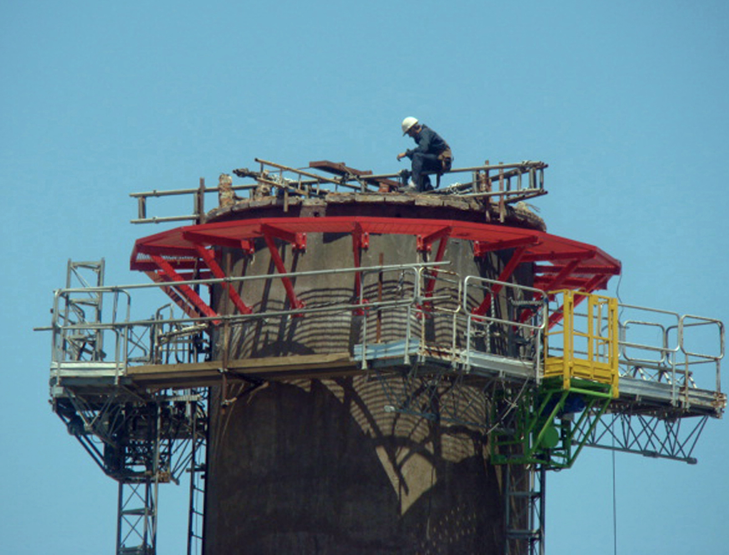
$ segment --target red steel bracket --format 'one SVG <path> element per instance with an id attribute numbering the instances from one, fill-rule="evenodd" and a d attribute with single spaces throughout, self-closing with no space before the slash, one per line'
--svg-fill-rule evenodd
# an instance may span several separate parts
<path id="1" fill-rule="evenodd" d="M 360 250 L 369 248 L 369 232 L 363 232 L 360 225 L 356 223 L 355 228 L 352 232 L 353 253 L 354 267 L 359 268 L 361 264 Z M 355 272 L 354 283 L 354 295 L 357 300 L 360 296 L 362 284 L 360 272 Z"/>
<path id="2" fill-rule="evenodd" d="M 196 249 L 201 258 L 203 259 L 216 278 L 223 279 L 227 277 L 215 259 L 213 252 L 200 245 L 196 245 Z M 250 314 L 253 312 L 251 308 L 247 306 L 236 291 L 229 282 L 224 282 L 223 285 L 225 287 L 229 297 L 241 314 Z"/>
<path id="3" fill-rule="evenodd" d="M 270 237 L 277 238 L 292 244 L 294 250 L 303 251 L 306 249 L 306 233 L 300 232 L 291 232 L 269 224 L 262 224 L 260 227 L 261 233 L 266 237 Z"/>
<path id="4" fill-rule="evenodd" d="M 497 280 L 501 282 L 506 282 L 516 269 L 521 263 L 527 248 L 526 246 L 522 246 L 515 251 L 507 264 L 502 271 Z M 485 295 L 483 302 L 471 312 L 475 315 L 481 316 L 485 314 L 490 304 L 491 296 L 499 293 L 503 286 L 499 284 L 495 284 L 491 293 Z"/>
<path id="5" fill-rule="evenodd" d="M 246 255 L 251 255 L 255 254 L 255 249 L 254 244 L 252 240 L 244 239 L 243 238 L 240 242 L 240 247 Z"/>
<path id="6" fill-rule="evenodd" d="M 527 236 L 527 237 L 511 240 L 490 242 L 478 241 L 474 241 L 474 257 L 481 257 L 485 256 L 489 253 L 495 251 L 521 247 L 538 245 L 541 242 L 537 236 Z"/>
<path id="7" fill-rule="evenodd" d="M 420 252 L 430 252 L 432 243 L 436 240 L 441 238 L 450 236 L 452 232 L 452 226 L 448 226 L 440 229 L 426 236 L 421 235 L 417 235 L 417 250 Z"/>
<path id="8" fill-rule="evenodd" d="M 273 236 L 266 233 L 266 230 L 263 230 L 264 234 L 264 238 L 275 266 L 280 274 L 286 274 L 287 272 L 284 263 L 278 250 L 274 242 Z M 298 299 L 296 295 L 290 279 L 286 276 L 281 277 L 288 298 L 292 308 L 302 308 L 305 306 L 303 302 Z M 266 226 L 268 229 L 270 226 Z"/>
<path id="9" fill-rule="evenodd" d="M 172 287 L 173 287 L 193 305 L 198 310 L 206 316 L 211 317 L 216 317 L 220 315 L 205 303 L 202 299 L 189 285 L 183 284 L 176 285 L 171 282 L 183 282 L 184 280 L 174 269 L 168 262 L 158 255 L 152 254 L 150 256 L 160 269 Z M 221 320 L 214 320 L 214 324 L 219 324 Z"/>

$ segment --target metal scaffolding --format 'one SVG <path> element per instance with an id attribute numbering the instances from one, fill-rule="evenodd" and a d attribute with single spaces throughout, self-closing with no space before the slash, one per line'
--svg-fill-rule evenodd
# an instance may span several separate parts
<path id="1" fill-rule="evenodd" d="M 293 367 L 301 378 L 363 373 L 380 382 L 388 403 L 382 409 L 479 427 L 492 436 L 493 461 L 527 470 L 530 486 L 511 480 L 505 493 L 509 503 L 509 546 L 521 540 L 533 554 L 542 541 L 544 469 L 570 467 L 583 445 L 634 452 L 692 462 L 691 452 L 708 418 L 721 416 L 727 400 L 719 385 L 719 365 L 724 353 L 724 326 L 717 320 L 671 314 L 677 325 L 667 327 L 657 346 L 637 341 L 630 332 L 650 325 L 642 318 L 640 327 L 623 320 L 618 342 L 605 348 L 620 355 L 615 364 L 619 385 L 613 389 L 613 374 L 600 381 L 576 374 L 565 388 L 561 373 L 555 381 L 545 375 L 545 361 L 568 355 L 573 369 L 591 355 L 590 343 L 602 341 L 604 327 L 587 308 L 583 314 L 556 295 L 511 283 L 454 274 L 445 261 L 177 282 L 176 287 L 198 288 L 221 283 L 260 279 L 278 281 L 307 274 L 332 272 L 358 274 L 363 283 L 358 304 L 293 306 L 288 310 L 191 317 L 167 307 L 146 320 L 131 320 L 130 309 L 134 288 L 165 288 L 165 284 L 103 287 L 102 274 L 93 282 L 57 291 L 52 324 L 54 350 L 51 371 L 51 397 L 55 411 L 107 475 L 119 481 L 118 553 L 155 553 L 159 483 L 178 482 L 185 471 L 190 474 L 189 553 L 201 553 L 207 412 L 206 387 L 221 380 L 266 379 L 291 376 Z M 221 371 L 221 361 L 210 361 L 205 330 L 257 319 L 306 318 L 324 314 L 345 314 L 362 319 L 361 335 L 352 355 L 279 358 L 263 377 L 254 361 L 227 361 L 227 371 Z M 398 275 L 402 293 L 398 301 L 363 300 L 370 277 L 389 273 Z M 553 330 L 582 321 L 599 323 L 583 348 L 546 338 Z M 716 353 L 694 353 L 688 344 L 689 330 L 707 326 L 717 335 Z M 400 339 L 378 342 L 377 319 L 395 313 L 405 322 Z M 466 386 L 480 390 L 494 402 L 490 413 L 464 402 Z M 425 323 L 434 318 L 450 324 L 438 338 L 428 336 Z M 659 352 L 654 369 L 636 352 Z M 474 287 L 491 301 L 478 311 Z M 605 387 L 605 395 L 594 393 L 596 386 Z M 70 274 L 83 266 L 70 263 Z M 602 402 L 590 404 L 591 394 Z M 514 511 L 532 516 L 516 518 Z M 97 272 L 102 265 L 87 266 Z M 709 363 L 711 371 L 699 371 Z"/>
<path id="2" fill-rule="evenodd" d="M 504 476 L 506 528 L 505 555 L 545 555 L 545 544 L 544 540 L 546 519 L 545 509 L 546 503 L 546 467 L 539 465 L 527 465 L 515 469 L 512 465 L 505 465 L 504 470 Z"/>
<path id="3" fill-rule="evenodd" d="M 694 463 L 693 449 L 708 419 L 722 416 L 727 402 L 720 383 L 720 364 L 725 352 L 724 324 L 718 320 L 624 304 L 593 294 L 620 272 L 620 262 L 596 247 L 549 234 L 532 226 L 498 225 L 515 204 L 545 194 L 542 161 L 452 169 L 448 174 L 469 173 L 469 180 L 421 195 L 430 199 L 451 197 L 478 204 L 480 221 L 355 215 L 290 215 L 290 207 L 345 190 L 355 195 L 408 201 L 402 173 L 376 175 L 327 161 L 313 162 L 304 170 L 257 159 L 257 170 L 239 169 L 232 173 L 248 182 L 234 186 L 230 175 L 221 175 L 219 187 L 170 191 L 137 193 L 139 223 L 186 221 L 194 223 L 137 240 L 132 254 L 131 269 L 145 272 L 153 282 L 145 285 L 105 286 L 103 262 L 68 262 L 66 287 L 55 292 L 52 320 L 51 402 L 53 409 L 101 469 L 119 483 L 117 554 L 156 554 L 159 485 L 189 479 L 188 555 L 200 555 L 203 551 L 209 386 L 223 385 L 223 403 L 230 384 L 361 375 L 379 383 L 385 402 L 381 410 L 473 427 L 489 438 L 492 463 L 502 465 L 506 521 L 505 554 L 543 555 L 546 470 L 571 467 L 583 446 L 618 450 Z M 275 357 L 213 359 L 212 340 L 228 345 L 250 322 L 285 323 L 301 318 L 356 322 L 351 350 Z M 350 267 L 302 272 L 289 270 L 278 249 L 281 242 L 296 253 L 306 250 L 307 234 L 326 233 L 352 238 Z M 416 258 L 429 262 L 365 265 L 361 256 L 373 235 L 412 236 Z M 444 256 L 450 240 L 468 242 L 476 260 L 496 253 L 503 259 L 495 279 L 457 273 Z M 296 279 L 334 276 L 351 279 L 351 298 L 342 301 L 302 299 Z M 267 275 L 236 276 L 220 261 L 223 249 L 239 249 L 246 257 L 260 251 L 271 258 Z M 187 195 L 193 197 L 193 213 L 181 216 L 148 216 L 149 198 Z M 159 289 L 170 301 L 148 318 L 132 317 L 132 301 L 139 289 Z M 248 192 L 247 202 L 274 203 L 283 210 L 274 216 L 226 217 L 241 200 L 235 193 Z M 240 293 L 244 285 L 261 280 L 281 292 L 282 306 L 266 307 Z M 530 287 L 514 283 L 517 267 L 529 263 L 534 279 Z M 223 291 L 231 310 L 219 311 L 211 299 L 214 290 Z M 221 207 L 205 212 L 205 196 L 216 192 Z M 698 350 L 696 336 L 709 337 L 713 352 Z M 381 295 L 384 280 L 391 282 L 391 296 Z M 392 321 L 386 337 L 381 327 Z"/>
<path id="4" fill-rule="evenodd" d="M 204 340 L 197 331 L 191 333 L 176 326 L 160 309 L 142 330 L 125 325 L 130 321 L 131 296 L 128 292 L 103 286 L 104 262 L 68 262 L 67 287 L 56 298 L 53 310 L 53 366 L 50 383 L 52 408 L 105 474 L 119 483 L 116 553 L 121 554 L 151 554 L 156 552 L 158 497 L 158 488 L 161 483 L 178 482 L 188 472 L 192 482 L 198 485 L 205 468 L 204 456 L 207 430 L 207 388 L 196 388 L 151 390 L 132 383 L 126 376 L 129 366 L 149 362 L 167 364 L 175 361 L 196 362 L 205 359 Z M 191 493 L 191 515 L 198 512 L 200 493 Z M 200 535 L 200 526 L 198 521 L 189 528 L 191 537 Z M 200 552 L 199 541 L 188 550 L 189 555 Z M 167 340 L 173 333 L 175 340 Z"/>

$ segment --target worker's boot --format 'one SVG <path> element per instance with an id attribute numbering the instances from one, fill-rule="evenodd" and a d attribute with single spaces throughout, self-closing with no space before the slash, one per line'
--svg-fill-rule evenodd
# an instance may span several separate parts
<path id="1" fill-rule="evenodd" d="M 411 177 L 411 172 L 405 169 L 401 171 L 400 170 L 399 174 L 402 185 L 398 189 L 399 192 L 412 193 L 416 192 L 416 186 Z"/>

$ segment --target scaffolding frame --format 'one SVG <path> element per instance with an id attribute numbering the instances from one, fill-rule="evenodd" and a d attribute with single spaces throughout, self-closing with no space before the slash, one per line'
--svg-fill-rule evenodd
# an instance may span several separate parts
<path id="1" fill-rule="evenodd" d="M 203 551 L 209 385 L 236 381 L 365 374 L 380 383 L 387 399 L 384 409 L 479 427 L 493 439 L 506 437 L 500 448 L 512 456 L 503 459 L 506 554 L 543 555 L 546 470 L 555 467 L 547 450 L 535 451 L 556 419 L 564 419 L 568 397 L 583 385 L 564 374 L 555 379 L 545 375 L 546 335 L 554 328 L 569 326 L 577 303 L 555 303 L 555 289 L 580 290 L 585 298 L 620 273 L 620 263 L 597 248 L 533 230 L 448 221 L 375 218 L 261 218 L 199 225 L 241 201 L 236 192 L 248 192 L 248 200 L 273 199 L 287 213 L 291 200 L 321 199 L 344 190 L 355 195 L 405 193 L 406 172 L 376 175 L 327 161 L 313 162 L 303 170 L 256 158 L 257 170 L 232 170 L 245 183 L 234 185 L 229 175 L 221 175 L 218 187 L 208 188 L 202 178 L 197 188 L 136 193 L 138 216 L 132 223 L 192 222 L 196 224 L 138 240 L 132 255 L 132 268 L 146 272 L 153 284 L 110 287 L 104 285 L 104 262 L 68 262 L 66 288 L 55 292 L 52 325 L 51 402 L 55 412 L 102 470 L 118 482 L 117 554 L 156 554 L 159 485 L 189 477 L 188 555 L 200 555 Z M 720 362 L 724 355 L 724 325 L 718 320 L 622 305 L 620 310 L 642 310 L 650 315 L 670 315 L 669 324 L 641 316 L 620 320 L 619 355 L 618 376 L 598 407 L 583 408 L 579 429 L 567 442 L 688 462 L 709 417 L 721 417 L 727 402 L 720 385 Z M 286 358 L 266 376 L 256 375 L 252 361 L 211 361 L 208 333 L 221 328 L 226 342 L 232 325 L 263 318 L 284 319 L 341 313 L 363 319 L 363 334 L 353 353 Z M 494 210 L 504 223 L 507 206 L 546 194 L 543 161 L 491 165 L 487 160 L 484 165 L 453 169 L 445 174 L 470 174 L 470 181 L 427 192 L 423 196 L 451 196 L 480 203 L 488 223 Z M 306 249 L 306 234 L 329 231 L 351 235 L 354 267 L 316 272 L 288 272 L 277 248 L 282 241 L 298 251 Z M 418 253 L 427 256 L 438 242 L 432 263 L 362 267 L 360 253 L 376 233 L 415 235 Z M 352 274 L 355 302 L 333 306 L 304 306 L 293 285 L 296 277 L 336 272 Z M 505 255 L 504 265 L 496 281 L 452 273 L 444 256 L 449 239 L 471 241 L 475 258 L 498 252 Z M 224 274 L 219 258 L 221 248 L 235 248 L 251 256 L 261 244 L 261 238 L 276 270 L 271 275 L 238 278 Z M 265 279 L 284 287 L 290 309 L 255 313 L 232 285 L 250 279 Z M 148 319 L 131 319 L 132 291 L 141 288 L 159 288 L 173 301 Z M 404 296 L 395 302 L 364 297 L 366 281 L 389 272 L 402 274 Z M 192 196 L 193 213 L 180 216 L 148 216 L 147 204 L 151 198 Z M 460 395 L 467 385 L 502 403 L 478 421 Z M 397 311 L 406 321 L 400 340 L 381 342 L 379 318 Z M 234 308 L 233 314 L 217 314 L 200 292 L 217 287 L 225 288 Z M 708 329 L 717 335 L 718 352 L 702 353 L 690 347 L 691 332 Z M 447 339 L 439 343 L 428 336 L 424 323 L 435 318 L 452 323 Z M 510 283 L 518 266 L 532 263 L 535 288 Z M 631 337 L 635 330 L 660 329 L 658 344 Z M 543 411 L 549 413 L 534 431 L 517 420 L 524 416 L 543 420 Z M 206 214 L 205 199 L 217 193 L 220 209 Z M 558 400 L 556 409 L 543 399 L 545 390 Z M 704 365 L 715 366 L 715 382 L 711 372 L 699 371 Z M 567 358 L 585 354 L 571 348 Z"/>
<path id="2" fill-rule="evenodd" d="M 528 287 L 470 276 L 458 278 L 446 270 L 447 261 L 441 261 L 227 278 L 215 278 L 181 281 L 178 285 L 197 286 L 265 280 L 334 274 L 357 274 L 363 280 L 389 272 L 399 273 L 408 285 L 403 290 L 408 294 L 397 300 L 365 299 L 362 288 L 358 302 L 333 305 L 294 306 L 286 310 L 268 310 L 264 312 L 193 317 L 187 316 L 171 317 L 158 314 L 153 319 L 133 321 L 112 316 L 112 321 L 93 324 L 85 321 L 76 323 L 54 316 L 54 351 L 51 371 L 53 394 L 62 393 L 64 384 L 81 376 L 101 379 L 116 386 L 115 396 L 131 395 L 133 368 L 170 365 L 184 369 L 174 357 L 181 347 L 192 350 L 192 336 L 201 344 L 200 334 L 218 323 L 239 324 L 249 320 L 298 317 L 327 313 L 356 313 L 362 316 L 363 333 L 350 362 L 366 373 L 375 361 L 379 367 L 438 361 L 443 371 L 466 378 L 496 377 L 517 382 L 529 381 L 538 386 L 545 377 L 541 367 L 542 337 L 549 325 L 562 325 L 551 316 L 564 313 L 564 307 L 552 308 L 547 315 L 545 301 L 551 294 Z M 718 320 L 690 316 L 694 321 L 717 330 L 717 352 L 712 354 L 692 353 L 687 347 L 681 325 L 687 318 L 676 315 L 679 326 L 676 346 L 656 347 L 633 342 L 624 323 L 619 344 L 620 395 L 611 401 L 611 410 L 627 414 L 652 414 L 666 418 L 696 415 L 718 416 L 723 409 L 725 400 L 720 387 L 720 362 L 724 355 L 724 325 Z M 108 332 L 114 336 L 114 360 L 76 361 L 77 349 L 65 338 L 82 329 L 96 337 Z M 72 297 L 90 293 L 130 298 L 132 289 L 164 288 L 162 284 L 74 288 L 57 291 L 56 306 L 75 302 Z M 386 344 L 368 338 L 381 314 L 396 311 L 406 315 L 402 339 Z M 653 375 L 635 373 L 635 358 L 627 355 L 626 347 L 670 352 L 661 371 Z M 476 314 L 469 304 L 472 292 L 474 280 L 479 280 L 486 295 L 498 293 L 510 314 Z M 446 343 L 433 344 L 424 336 L 423 319 L 442 316 L 451 323 Z M 500 353 L 474 344 L 475 337 L 485 337 L 487 342 L 499 333 L 509 342 L 509 352 L 499 369 L 497 360 L 483 357 Z M 715 372 L 700 374 L 694 370 L 707 363 L 715 364 Z M 710 384 L 715 379 L 716 389 L 697 388 L 696 378 Z M 443 295 L 434 283 L 444 284 L 452 289 Z M 151 346 L 143 346 L 139 338 L 147 338 Z M 485 368 L 489 363 L 495 367 L 491 375 Z M 519 298 L 506 292 L 510 289 L 519 292 Z M 581 357 L 581 351 L 573 349 L 573 357 Z M 89 418 L 82 423 L 88 428 L 93 424 Z"/>
<path id="3" fill-rule="evenodd" d="M 156 553 L 159 484 L 179 481 L 184 473 L 189 473 L 191 482 L 190 513 L 202 515 L 196 493 L 205 465 L 204 458 L 207 430 L 207 388 L 150 390 L 134 386 L 125 376 L 129 365 L 152 361 L 168 363 L 183 356 L 190 361 L 206 357 L 200 329 L 176 330 L 164 313 L 169 314 L 169 305 L 160 309 L 144 328 L 136 330 L 126 325 L 130 320 L 131 294 L 113 287 L 104 287 L 104 260 L 97 262 L 68 262 L 65 294 L 56 295 L 53 312 L 53 368 L 51 372 L 51 402 L 54 410 L 104 473 L 118 482 L 116 554 L 121 555 L 147 555 Z M 201 554 L 201 526 L 190 522 L 188 555 Z"/>
<path id="4" fill-rule="evenodd" d="M 214 381 L 246 378 L 245 371 L 221 372 L 220 360 L 207 362 L 206 331 L 220 325 L 224 333 L 234 324 L 258 318 L 305 318 L 316 314 L 347 313 L 362 318 L 362 333 L 353 355 L 343 362 L 350 373 L 366 373 L 379 382 L 389 399 L 385 409 L 480 426 L 486 434 L 509 428 L 519 408 L 544 385 L 544 335 L 549 327 L 565 326 L 565 308 L 558 303 L 549 311 L 547 300 L 555 301 L 555 295 L 509 282 L 458 275 L 448 269 L 448 260 L 253 276 L 177 280 L 175 287 L 201 288 L 258 279 L 281 283 L 306 275 L 348 273 L 359 276 L 359 298 L 353 303 L 322 306 L 291 305 L 287 310 L 197 316 L 177 315 L 173 305 L 167 305 L 148 320 L 131 320 L 130 311 L 133 289 L 157 288 L 169 292 L 169 283 L 110 286 L 85 284 L 56 291 L 52 325 L 54 349 L 51 370 L 51 395 L 54 409 L 103 470 L 119 482 L 117 553 L 156 553 L 158 489 L 160 483 L 177 482 L 185 471 L 191 475 L 188 531 L 188 555 L 199 554 L 203 542 L 205 449 L 207 417 L 205 387 Z M 720 416 L 727 401 L 718 384 L 715 391 L 697 389 L 695 366 L 713 362 L 719 380 L 719 364 L 724 352 L 723 324 L 715 319 L 676 316 L 677 327 L 669 332 L 679 343 L 666 345 L 663 334 L 659 348 L 630 340 L 631 325 L 621 325 L 620 397 L 609 396 L 609 412 L 620 416 L 610 423 L 601 411 L 585 410 L 584 419 L 589 425 L 578 440 L 587 445 L 693 462 L 690 454 L 709 416 Z M 543 483 L 532 478 L 528 489 L 513 483 L 505 493 L 514 511 L 519 498 L 530 503 L 509 518 L 507 533 L 512 546 L 521 541 L 522 551 L 537 555 L 543 543 L 543 528 L 534 528 L 543 513 Z M 470 415 L 451 411 L 440 395 L 444 390 L 456 400 L 465 385 L 476 387 L 491 398 L 504 391 L 505 408 L 481 422 Z M 136 368 L 169 368 L 181 373 L 188 369 L 212 368 L 214 376 L 196 384 L 192 378 L 156 391 L 153 382 L 139 381 Z M 707 326 L 718 331 L 718 353 L 696 354 L 686 343 L 688 333 L 684 327 Z M 364 292 L 389 271 L 400 276 L 402 295 L 398 300 L 365 299 Z M 392 310 L 407 315 L 402 338 L 385 344 L 378 340 L 377 319 Z M 636 377 L 637 349 L 659 352 L 663 368 L 653 375 L 645 371 Z M 424 323 L 433 317 L 452 324 L 445 343 L 433 343 L 424 332 Z M 674 421 L 684 424 L 697 415 L 699 426 L 687 432 L 689 440 L 677 442 Z M 529 469 L 551 467 L 547 460 L 504 461 Z M 628 431 L 621 442 L 615 422 L 620 420 Z M 69 307 L 85 306 L 79 299 L 95 299 L 84 312 Z M 104 345 L 105 350 L 78 347 L 83 344 Z M 524 535 L 523 518 L 528 518 L 530 534 Z M 667 424 L 663 432 L 648 417 Z M 328 371 L 341 372 L 343 367 L 335 365 Z M 636 419 L 637 410 L 649 415 Z M 326 377 L 326 370 L 310 377 Z"/>

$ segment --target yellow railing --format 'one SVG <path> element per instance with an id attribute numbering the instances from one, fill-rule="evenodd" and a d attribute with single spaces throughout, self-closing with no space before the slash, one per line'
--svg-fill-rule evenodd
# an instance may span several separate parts
<path id="1" fill-rule="evenodd" d="M 568 391 L 571 387 L 573 377 L 611 385 L 613 397 L 617 397 L 619 376 L 618 365 L 618 303 L 616 298 L 569 290 L 553 291 L 555 309 L 550 309 L 550 325 L 547 334 L 547 344 L 544 371 L 544 378 L 561 377 L 563 380 L 563 388 Z M 579 312 L 574 311 L 578 305 L 587 305 Z"/>

